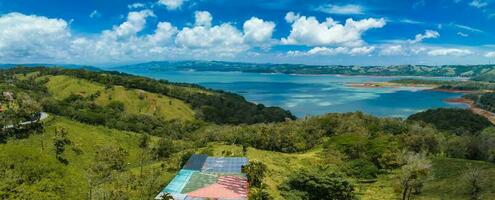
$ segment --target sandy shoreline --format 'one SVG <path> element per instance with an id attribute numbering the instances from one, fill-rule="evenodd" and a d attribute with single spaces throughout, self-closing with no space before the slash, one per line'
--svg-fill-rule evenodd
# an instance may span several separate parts
<path id="1" fill-rule="evenodd" d="M 486 110 L 479 108 L 472 100 L 463 98 L 453 98 L 449 99 L 446 99 L 445 102 L 454 103 L 459 103 L 468 105 L 469 109 L 473 112 L 482 116 L 483 116 L 489 120 L 493 124 L 495 124 L 495 114 Z"/>

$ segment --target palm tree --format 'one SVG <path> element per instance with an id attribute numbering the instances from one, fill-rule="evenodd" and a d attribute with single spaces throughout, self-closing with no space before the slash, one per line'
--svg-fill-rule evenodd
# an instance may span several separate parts
<path id="1" fill-rule="evenodd" d="M 160 200 L 174 200 L 173 196 L 169 193 L 165 193 L 161 196 Z"/>

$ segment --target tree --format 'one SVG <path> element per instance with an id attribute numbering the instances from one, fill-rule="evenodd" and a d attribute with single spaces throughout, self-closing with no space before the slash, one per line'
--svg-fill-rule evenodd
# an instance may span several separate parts
<path id="1" fill-rule="evenodd" d="M 174 153 L 176 152 L 176 148 L 174 143 L 172 139 L 166 138 L 161 138 L 158 143 L 158 145 L 154 150 L 155 159 L 159 159 L 168 158 Z"/>
<path id="2" fill-rule="evenodd" d="M 249 194 L 248 199 L 251 200 L 269 200 L 273 199 L 267 191 L 266 185 L 264 184 L 263 184 L 259 187 L 255 188 L 251 188 Z"/>
<path id="3" fill-rule="evenodd" d="M 402 166 L 400 172 L 398 176 L 398 183 L 399 191 L 401 192 L 402 200 L 406 200 L 410 198 L 413 193 L 416 194 L 422 193 L 421 192 L 422 187 L 428 176 L 431 169 L 431 162 L 426 158 L 425 154 L 422 154 L 409 152 L 404 155 L 404 159 L 405 165 Z"/>
<path id="4" fill-rule="evenodd" d="M 160 198 L 160 200 L 174 200 L 173 196 L 169 193 L 164 193 Z"/>
<path id="5" fill-rule="evenodd" d="M 468 171 L 464 176 L 464 178 L 468 186 L 469 192 L 469 193 L 471 200 L 477 200 L 481 199 L 482 187 L 483 177 L 480 169 L 471 167 Z"/>
<path id="6" fill-rule="evenodd" d="M 68 160 L 63 157 L 62 154 L 64 153 L 65 149 L 65 145 L 70 144 L 71 142 L 67 137 L 68 132 L 63 128 L 56 128 L 55 131 L 55 136 L 53 140 L 53 143 L 57 160 L 59 160 L 61 163 L 68 164 Z"/>
<path id="7" fill-rule="evenodd" d="M 139 149 L 140 148 L 141 152 L 140 159 L 139 157 L 140 171 L 140 176 L 142 179 L 143 171 L 143 166 L 146 159 L 146 155 L 147 155 L 150 138 L 148 134 L 144 133 L 144 135 L 143 133 L 139 139 L 138 144 Z"/>
<path id="8" fill-rule="evenodd" d="M 242 167 L 242 172 L 246 174 L 249 183 L 251 187 L 261 187 L 265 174 L 267 170 L 267 166 L 263 163 L 258 161 L 251 161 L 250 163 Z"/>
<path id="9" fill-rule="evenodd" d="M 354 189 L 354 185 L 340 174 L 326 168 L 319 167 L 314 169 L 298 171 L 289 176 L 287 180 L 278 188 L 282 191 L 282 195 L 287 199 L 296 199 L 319 200 L 350 200 L 355 199 Z"/>

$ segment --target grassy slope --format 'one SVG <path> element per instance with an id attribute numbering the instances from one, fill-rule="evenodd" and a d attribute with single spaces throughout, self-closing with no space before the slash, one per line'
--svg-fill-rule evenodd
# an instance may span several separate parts
<path id="1" fill-rule="evenodd" d="M 269 171 L 265 182 L 268 186 L 270 194 L 277 199 L 282 199 L 278 190 L 277 189 L 277 185 L 283 182 L 284 178 L 288 176 L 291 172 L 296 170 L 306 168 L 304 167 L 315 165 L 321 162 L 317 155 L 318 150 L 310 151 L 305 153 L 291 154 L 268 151 L 260 150 L 249 147 L 247 155 L 250 161 L 256 160 L 265 163 L 267 166 Z M 224 145 L 214 145 L 214 156 L 222 156 L 222 151 L 228 151 L 232 152 L 235 156 L 242 156 L 242 147 L 238 146 Z"/>
<path id="2" fill-rule="evenodd" d="M 455 159 L 435 159 L 433 162 L 433 175 L 425 185 L 423 192 L 417 199 L 431 200 L 436 199 L 468 199 L 466 188 L 466 184 L 462 179 L 469 166 L 481 166 L 486 179 L 484 185 L 485 191 L 483 200 L 495 196 L 495 165 L 486 162 Z M 269 193 L 276 199 L 283 199 L 277 189 L 277 185 L 283 182 L 286 177 L 295 171 L 320 164 L 324 162 L 318 155 L 323 152 L 318 148 L 304 153 L 294 154 L 289 154 L 260 150 L 249 148 L 247 156 L 250 160 L 256 160 L 264 162 L 268 167 L 269 173 L 265 181 L 269 187 Z M 394 191 L 395 173 L 381 175 L 376 182 L 368 184 L 366 183 L 358 183 L 356 188 L 359 195 L 360 199 L 367 200 L 397 199 L 397 195 Z M 238 146 L 226 145 L 213 145 L 214 155 L 221 156 L 223 151 L 229 151 L 238 156 L 242 156 L 242 148 Z M 338 158 L 331 159 L 326 159 L 326 165 L 333 167 L 337 167 L 339 163 Z"/>
<path id="3" fill-rule="evenodd" d="M 49 91 L 55 98 L 61 100 L 73 94 L 88 95 L 92 95 L 99 91 L 101 95 L 96 100 L 97 104 L 104 106 L 108 104 L 111 101 L 119 101 L 124 103 L 127 112 L 135 114 L 151 114 L 163 117 L 168 120 L 177 119 L 190 120 L 194 118 L 194 113 L 189 105 L 178 99 L 134 89 L 130 90 L 123 88 L 125 87 L 118 86 L 107 89 L 102 85 L 85 80 L 64 76 L 54 76 L 49 78 L 49 82 L 47 84 Z"/>
<path id="4" fill-rule="evenodd" d="M 63 171 L 66 173 L 66 176 L 71 178 L 63 184 L 70 184 L 69 189 L 66 191 L 68 196 L 78 196 L 85 195 L 88 190 L 86 174 L 85 170 L 87 169 L 93 160 L 97 146 L 111 146 L 122 147 L 129 153 L 127 171 L 122 173 L 132 173 L 137 174 L 139 168 L 139 164 L 138 160 L 140 153 L 138 146 L 138 141 L 140 134 L 115 130 L 99 126 L 91 126 L 72 121 L 62 117 L 50 117 L 45 126 L 45 130 L 43 135 L 32 135 L 26 139 L 12 140 L 4 144 L 0 144 L 0 152 L 24 151 L 29 152 L 28 156 L 39 157 L 37 156 L 45 155 Z M 71 141 L 71 145 L 66 145 L 66 149 L 63 156 L 69 161 L 69 165 L 65 166 L 56 161 L 53 144 L 54 133 L 57 128 L 65 128 L 68 132 L 68 137 Z M 174 172 L 162 171 L 158 182 L 162 184 L 156 186 L 158 189 L 172 178 L 174 174 Z M 154 167 L 159 166 L 160 162 L 152 162 L 147 164 L 148 167 Z M 82 153 L 78 155 L 74 149 L 79 149 Z M 43 142 L 44 150 L 40 150 Z M 156 142 L 156 138 L 151 139 Z"/>

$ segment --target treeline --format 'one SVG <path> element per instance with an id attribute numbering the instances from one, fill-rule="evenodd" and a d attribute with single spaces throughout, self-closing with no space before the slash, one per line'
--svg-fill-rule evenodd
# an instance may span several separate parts
<path id="1" fill-rule="evenodd" d="M 434 109 L 415 114 L 409 117 L 408 120 L 413 121 L 418 121 L 433 125 L 440 133 L 431 132 L 424 135 L 430 135 L 430 152 L 443 154 L 453 158 L 458 158 L 474 160 L 483 160 L 495 163 L 495 128 L 492 123 L 482 116 L 473 113 L 469 110 L 463 109 Z"/>
<path id="2" fill-rule="evenodd" d="M 254 147 L 260 149 L 282 152 L 301 152 L 322 145 L 330 151 L 338 150 L 347 158 L 353 161 L 356 166 L 373 164 L 377 169 L 388 169 L 398 165 L 396 160 L 402 149 L 418 153 L 423 152 L 434 155 L 444 155 L 454 158 L 462 158 L 476 160 L 484 160 L 495 162 L 495 145 L 489 143 L 495 141 L 495 128 L 485 119 L 480 116 L 473 114 L 468 110 L 446 109 L 440 109 L 419 114 L 405 121 L 400 119 L 383 119 L 360 113 L 332 114 L 288 122 L 238 126 L 206 126 L 192 133 L 184 134 L 183 137 L 201 144 L 215 141 Z"/>
<path id="3" fill-rule="evenodd" d="M 403 79 L 399 79 L 390 81 L 391 83 L 404 84 L 409 84 L 426 85 L 445 85 L 453 83 L 453 81 L 434 80 L 428 79 L 420 79 L 410 78 L 407 78 Z"/>
<path id="4" fill-rule="evenodd" d="M 290 112 L 277 107 L 265 107 L 264 105 L 251 103 L 245 100 L 242 96 L 222 91 L 213 90 L 209 90 L 197 85 L 178 83 L 173 83 L 163 80 L 156 80 L 148 78 L 135 76 L 118 72 L 98 72 L 82 70 L 71 70 L 56 68 L 24 68 L 21 67 L 7 70 L 2 70 L 1 73 L 13 76 L 16 74 L 27 74 L 33 72 L 38 72 L 39 76 L 50 75 L 64 75 L 93 81 L 108 86 L 118 85 L 131 89 L 139 89 L 168 96 L 182 100 L 192 106 L 196 113 L 198 118 L 210 122 L 222 124 L 250 124 L 268 122 L 279 122 L 295 118 Z"/>
<path id="5" fill-rule="evenodd" d="M 482 94 L 473 94 L 467 95 L 464 97 L 473 100 L 477 106 L 483 109 L 491 112 L 495 112 L 495 93 L 486 93 Z"/>
<path id="6" fill-rule="evenodd" d="M 406 79 L 401 79 L 389 81 L 392 83 L 401 84 L 429 85 L 436 85 L 437 87 L 436 89 L 447 90 L 451 90 L 472 91 L 495 90 L 495 83 L 488 82 L 484 81 L 475 81 L 471 80 L 467 81 L 451 81 L 435 80 L 419 79 L 410 78 Z"/>

